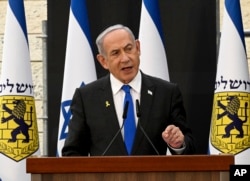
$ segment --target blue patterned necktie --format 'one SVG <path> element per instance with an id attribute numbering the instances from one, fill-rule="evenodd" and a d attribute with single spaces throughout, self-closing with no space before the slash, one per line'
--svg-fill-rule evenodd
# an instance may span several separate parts
<path id="1" fill-rule="evenodd" d="M 130 93 L 130 88 L 132 88 L 128 85 L 123 85 L 122 88 L 125 92 L 124 107 L 127 100 L 129 103 L 128 108 L 127 117 L 124 121 L 124 139 L 128 154 L 130 155 L 132 150 L 133 143 L 136 130 L 135 119 L 134 113 L 134 109 L 132 97 Z"/>

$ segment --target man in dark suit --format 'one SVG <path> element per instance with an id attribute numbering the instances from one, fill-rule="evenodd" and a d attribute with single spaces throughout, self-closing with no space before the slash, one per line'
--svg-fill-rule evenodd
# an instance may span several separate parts
<path id="1" fill-rule="evenodd" d="M 195 145 L 191 131 L 188 127 L 186 120 L 186 116 L 180 91 L 177 85 L 158 78 L 147 75 L 139 70 L 140 58 L 140 41 L 136 40 L 130 29 L 122 25 L 114 25 L 103 31 L 97 38 L 96 42 L 99 52 L 97 58 L 100 63 L 105 69 L 109 70 L 110 74 L 81 88 L 76 89 L 71 106 L 72 118 L 69 123 L 68 129 L 68 134 L 62 152 L 62 156 L 79 156 L 118 155 L 166 155 L 167 147 L 172 154 L 191 154 L 195 153 Z M 138 101 L 141 104 L 134 105 L 134 110 L 137 105 L 139 109 L 135 115 L 136 121 L 136 131 L 132 146 L 132 151 L 129 153 L 124 143 L 123 115 L 124 111 L 123 104 L 125 93 L 121 88 L 125 83 L 131 87 L 131 92 L 134 102 Z"/>

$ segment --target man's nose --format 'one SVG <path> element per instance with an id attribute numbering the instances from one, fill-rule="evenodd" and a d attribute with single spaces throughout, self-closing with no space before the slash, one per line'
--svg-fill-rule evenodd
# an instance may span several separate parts
<path id="1" fill-rule="evenodd" d="M 121 54 L 121 60 L 122 62 L 126 62 L 129 61 L 129 57 L 125 51 L 124 50 Z"/>

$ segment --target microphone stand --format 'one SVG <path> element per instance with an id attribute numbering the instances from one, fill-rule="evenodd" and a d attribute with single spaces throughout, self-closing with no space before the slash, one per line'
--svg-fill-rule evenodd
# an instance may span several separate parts
<path id="1" fill-rule="evenodd" d="M 148 136 L 141 124 L 140 121 L 141 113 L 140 108 L 139 101 L 140 100 L 136 99 L 136 112 L 138 119 L 138 125 L 140 129 L 150 144 L 153 148 L 154 150 L 157 154 L 158 155 L 160 155 L 158 151 L 151 140 Z"/>
<path id="2" fill-rule="evenodd" d="M 103 157 L 105 155 L 113 143 L 117 137 L 119 133 L 120 133 L 124 126 L 125 120 L 127 117 L 128 107 L 129 103 L 127 100 L 124 107 L 123 116 L 123 121 L 122 125 L 119 130 L 118 130 L 114 136 L 105 150 L 102 155 Z"/>

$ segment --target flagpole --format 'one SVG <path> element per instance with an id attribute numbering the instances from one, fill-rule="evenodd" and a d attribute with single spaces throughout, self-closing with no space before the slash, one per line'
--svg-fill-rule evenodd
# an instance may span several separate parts
<path id="1" fill-rule="evenodd" d="M 48 135 L 47 137 L 48 129 L 48 125 L 47 127 L 48 121 L 48 115 L 47 106 L 48 108 L 47 101 L 48 97 L 47 92 L 47 21 L 45 20 L 43 21 L 42 22 L 42 35 L 37 37 L 42 39 L 42 59 L 43 81 L 43 97 L 42 101 L 43 107 L 43 113 L 42 117 L 39 118 L 43 120 L 43 155 L 48 155 Z"/>
<path id="2" fill-rule="evenodd" d="M 48 154 L 48 121 L 48 115 L 47 106 L 48 108 L 47 102 L 48 98 L 47 89 L 47 20 L 43 20 L 42 23 L 42 35 L 41 35 L 36 38 L 41 38 L 42 42 L 42 67 L 43 73 L 42 77 L 43 81 L 43 96 L 42 101 L 43 109 L 42 116 L 37 119 L 41 119 L 43 122 L 43 132 L 42 130 L 43 138 L 43 149 L 42 155 L 47 156 Z"/>

